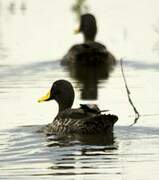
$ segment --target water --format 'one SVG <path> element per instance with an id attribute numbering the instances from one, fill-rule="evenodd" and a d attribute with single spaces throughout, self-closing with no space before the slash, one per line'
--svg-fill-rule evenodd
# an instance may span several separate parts
<path id="1" fill-rule="evenodd" d="M 0 0 L 0 7 L 0 111 L 1 116 L 0 127 L 0 179 L 83 179 L 89 179 L 132 180 L 130 179 L 143 180 L 158 179 L 159 175 L 158 169 L 159 163 L 159 123 L 158 119 L 159 115 L 159 97 L 158 93 L 159 89 L 158 81 L 159 73 L 159 46 L 158 21 L 159 17 L 157 0 L 148 1 L 144 0 L 138 1 L 128 1 L 124 0 L 114 1 L 100 1 L 100 3 L 94 0 L 86 1 L 89 8 L 96 16 L 98 21 L 99 31 L 97 39 L 105 44 L 118 58 L 124 57 L 124 70 L 128 85 L 131 92 L 131 97 L 141 116 L 136 125 L 130 126 L 134 121 L 134 112 L 128 101 L 121 73 L 121 69 L 118 61 L 117 67 L 108 76 L 101 73 L 94 82 L 89 78 L 84 81 L 75 70 L 70 71 L 61 66 L 59 60 L 67 51 L 71 45 L 82 40 L 82 35 L 74 36 L 72 32 L 76 26 L 75 19 L 70 9 L 74 1 L 63 0 L 62 2 L 54 0 L 43 0 L 39 1 L 33 0 L 22 1 L 16 0 L 12 1 L 6 0 Z M 51 122 L 57 111 L 57 105 L 54 101 L 50 102 L 38 104 L 37 99 L 47 92 L 53 82 L 58 79 L 67 79 L 73 84 L 76 94 L 76 98 L 74 104 L 75 108 L 81 103 L 95 102 L 103 109 L 109 109 L 111 113 L 117 114 L 119 118 L 114 130 L 114 139 L 112 143 L 103 138 L 84 138 L 62 137 L 52 136 L 48 137 L 41 133 L 36 132 L 46 124 Z M 91 94 L 92 101 L 87 98 Z"/>

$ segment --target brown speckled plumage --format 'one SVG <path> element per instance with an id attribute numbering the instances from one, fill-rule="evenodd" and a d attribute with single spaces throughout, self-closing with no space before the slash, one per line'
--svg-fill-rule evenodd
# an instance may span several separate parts
<path id="1" fill-rule="evenodd" d="M 47 135 L 56 134 L 77 134 L 81 135 L 92 134 L 101 134 L 108 135 L 112 133 L 113 126 L 114 124 L 117 120 L 118 119 L 117 116 L 108 114 L 109 115 L 102 114 L 104 115 L 97 115 L 93 117 L 86 117 L 82 119 L 72 119 L 68 118 L 63 119 L 59 116 L 56 117 L 51 124 L 47 125 L 44 129 L 44 131 Z"/>

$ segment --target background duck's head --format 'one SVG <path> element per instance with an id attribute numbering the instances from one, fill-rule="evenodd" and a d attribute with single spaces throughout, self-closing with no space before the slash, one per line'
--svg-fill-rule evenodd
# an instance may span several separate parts
<path id="1" fill-rule="evenodd" d="M 83 33 L 84 37 L 84 41 L 94 41 L 95 39 L 95 38 L 97 31 L 96 19 L 95 18 L 92 14 L 87 14 L 89 13 L 81 15 L 80 20 L 80 26 L 78 30 L 75 32 L 78 33 L 80 32 Z"/>
<path id="2" fill-rule="evenodd" d="M 44 96 L 37 101 L 40 102 L 52 100 L 55 100 L 59 105 L 59 112 L 60 112 L 68 108 L 71 108 L 73 104 L 74 98 L 74 91 L 72 86 L 71 83 L 65 80 L 59 80 L 55 82 L 54 82 L 52 86 L 50 91 Z"/>

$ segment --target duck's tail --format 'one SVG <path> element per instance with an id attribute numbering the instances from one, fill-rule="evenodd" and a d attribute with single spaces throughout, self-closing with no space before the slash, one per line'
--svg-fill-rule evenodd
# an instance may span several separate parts
<path id="1" fill-rule="evenodd" d="M 84 127 L 80 129 L 80 130 L 82 134 L 103 134 L 108 135 L 113 133 L 113 127 L 116 122 L 118 119 L 119 118 L 115 115 L 107 114 L 109 115 L 104 114 L 102 115 L 95 116 L 93 119 L 90 119 L 84 122 L 83 126 Z"/>

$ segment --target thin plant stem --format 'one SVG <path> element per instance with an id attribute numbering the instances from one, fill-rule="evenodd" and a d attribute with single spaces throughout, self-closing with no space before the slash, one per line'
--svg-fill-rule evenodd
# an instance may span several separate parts
<path id="1" fill-rule="evenodd" d="M 128 87 L 126 79 L 124 74 L 123 65 L 123 60 L 121 57 L 120 62 L 122 75 L 124 82 L 127 94 L 127 95 L 129 102 L 133 109 L 135 113 L 135 117 L 134 122 L 132 125 L 136 124 L 138 120 L 140 117 L 140 115 L 132 101 L 130 95 L 131 93 Z"/>

